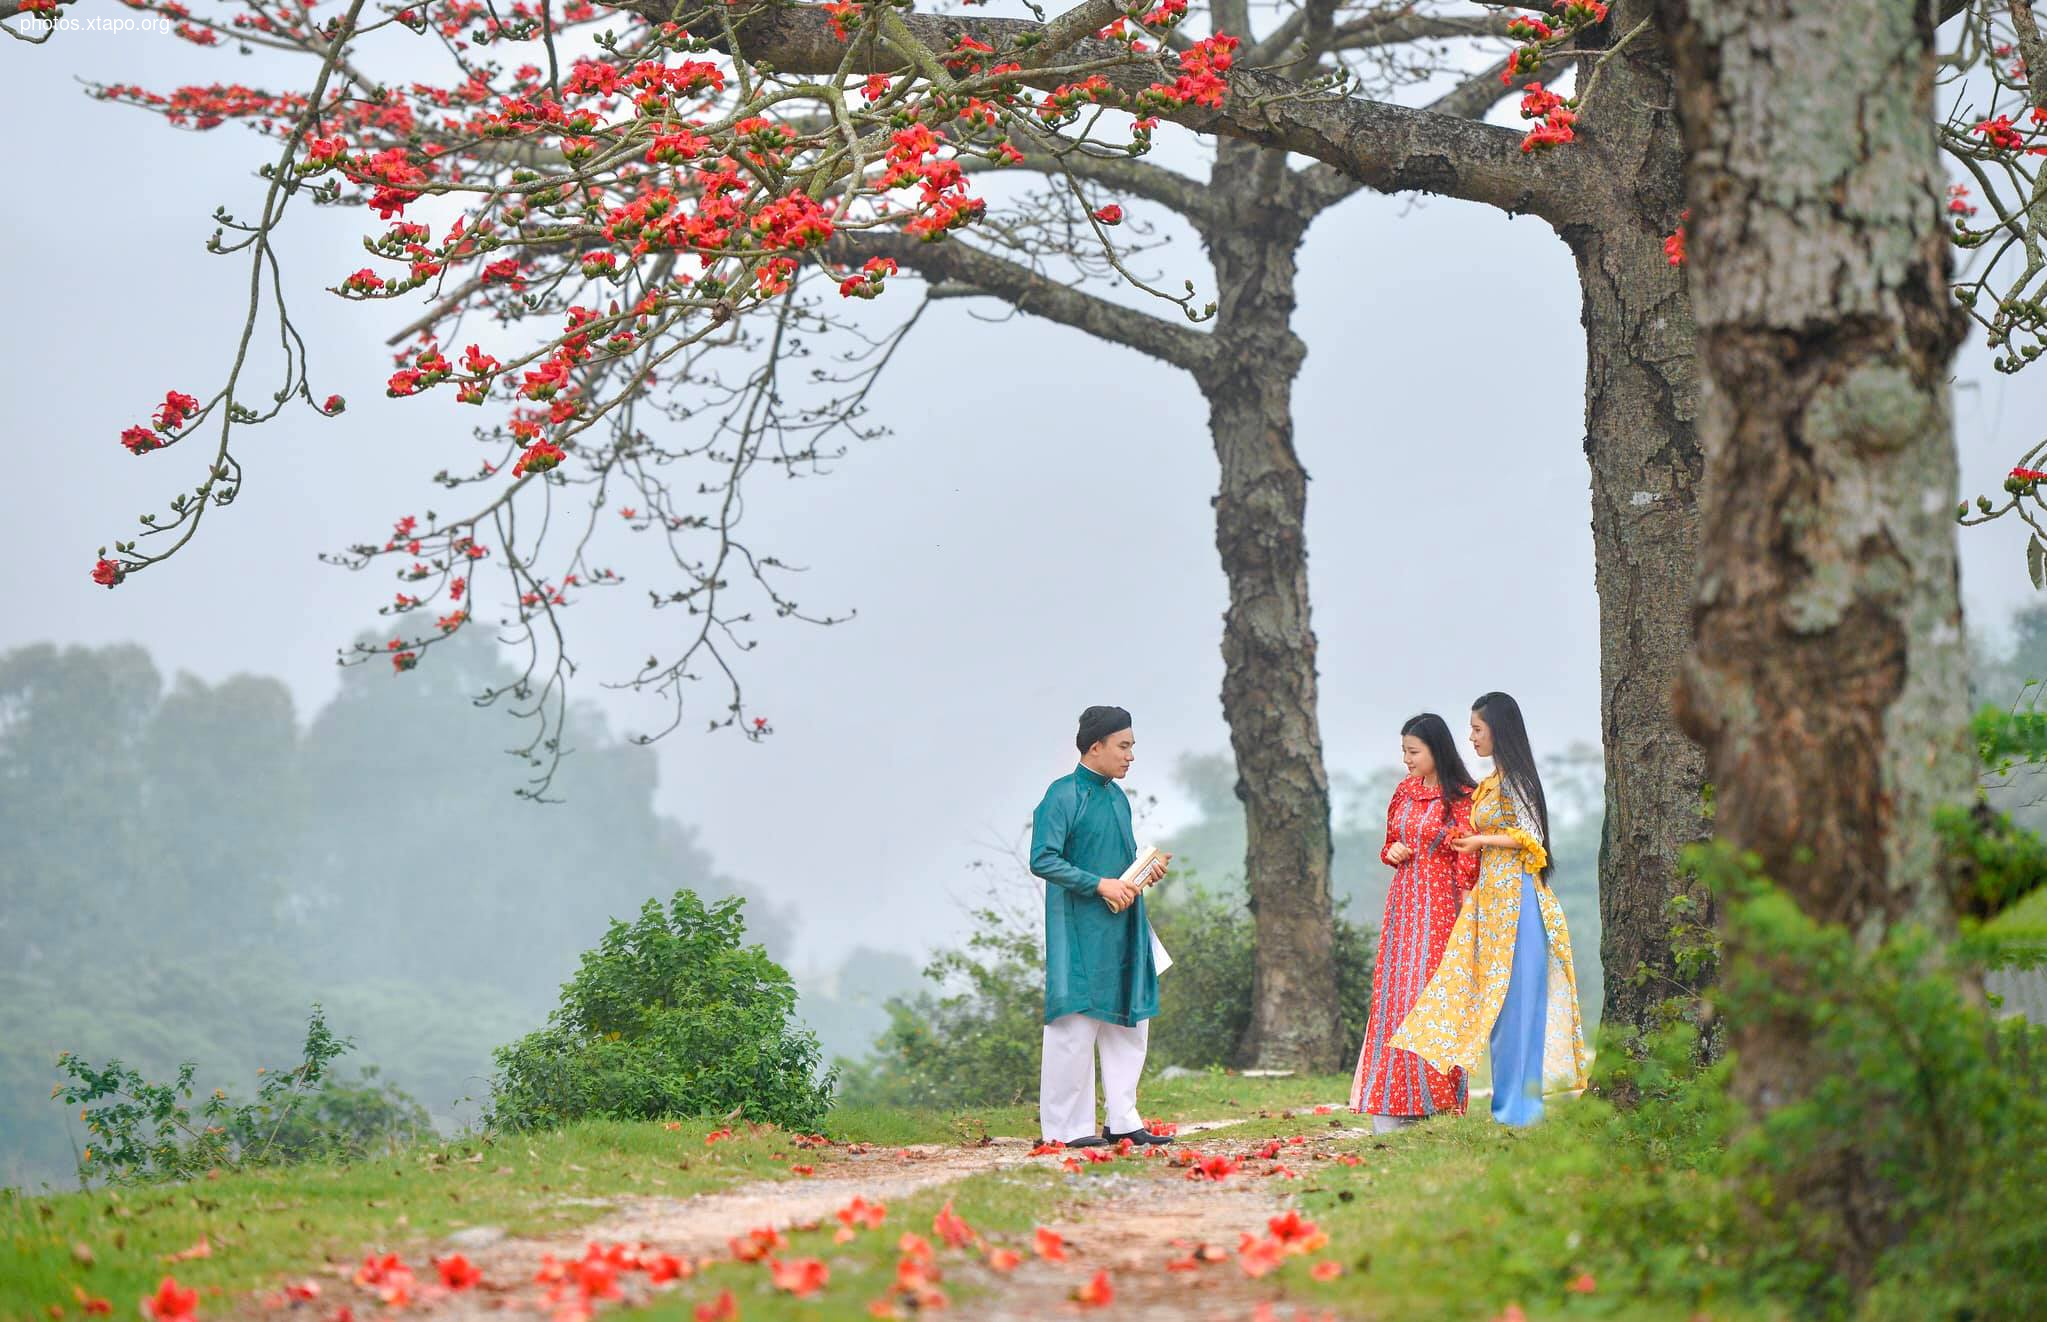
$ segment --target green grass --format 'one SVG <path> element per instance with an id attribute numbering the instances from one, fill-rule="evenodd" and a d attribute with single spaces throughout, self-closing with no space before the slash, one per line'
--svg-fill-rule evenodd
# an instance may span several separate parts
<path id="1" fill-rule="evenodd" d="M 1316 1283 L 1297 1259 L 1279 1277 L 1291 1295 L 1370 1320 L 1492 1318 L 1513 1303 L 1530 1318 L 1684 1319 L 1702 1315 L 1720 1322 L 1757 1322 L 1791 1315 L 1723 1295 L 1727 1273 L 1715 1267 L 1728 1227 L 1715 1221 L 1724 1203 L 1691 1172 L 1618 1165 L 1604 1126 L 1607 1110 L 1601 1102 L 1553 1100 L 1547 1120 L 1528 1130 L 1493 1125 L 1481 1104 L 1465 1117 L 1443 1117 L 1380 1138 L 1362 1134 L 1340 1148 L 1363 1159 L 1356 1167 L 1320 1161 L 1298 1194 L 1302 1207 L 1332 1238 L 1324 1256 L 1344 1264 L 1344 1276 Z M 1569 1287 L 1589 1274 L 1592 1291 L 1580 1294 Z"/>
<path id="2" fill-rule="evenodd" d="M 494 1225 L 516 1235 L 567 1228 L 603 1213 L 603 1206 L 562 1201 L 623 1193 L 689 1194 L 785 1173 L 773 1155 L 792 1151 L 784 1134 L 745 1131 L 708 1149 L 702 1140 L 717 1123 L 692 1120 L 671 1131 L 659 1123 L 588 1122 L 545 1135 L 513 1135 L 419 1146 L 378 1160 L 350 1164 L 314 1163 L 184 1184 L 59 1194 L 0 1193 L 0 1319 L 42 1319 L 51 1303 L 78 1317 L 73 1286 L 112 1301 L 121 1317 L 169 1271 L 183 1283 L 231 1293 L 275 1286 L 330 1259 L 354 1259 L 373 1247 L 400 1252 L 468 1225 Z M 189 1248 L 205 1237 L 212 1256 L 166 1266 L 163 1257 Z M 832 1161 L 828 1152 L 804 1153 L 805 1162 Z M 82 1266 L 74 1246 L 87 1250 L 93 1265 Z"/>
<path id="3" fill-rule="evenodd" d="M 602 1215 L 603 1205 L 565 1201 L 628 1194 L 686 1195 L 784 1174 L 792 1149 L 785 1134 L 747 1132 L 707 1149 L 702 1139 L 717 1123 L 692 1120 L 671 1131 L 660 1123 L 586 1122 L 549 1134 L 475 1137 L 425 1144 L 371 1162 L 309 1164 L 191 1183 L 91 1192 L 0 1192 L 0 1318 L 45 1320 L 52 1303 L 79 1317 L 73 1287 L 112 1301 L 122 1316 L 169 1271 L 185 1284 L 229 1294 L 276 1287 L 331 1260 L 353 1260 L 372 1249 L 405 1253 L 416 1262 L 426 1245 L 465 1226 L 493 1225 L 515 1235 L 567 1230 Z M 1219 1072 L 1144 1084 L 1140 1094 L 1145 1115 L 1183 1122 L 1243 1115 L 1249 1124 L 1301 1128 L 1286 1112 L 1340 1099 L 1349 1082 L 1341 1076 L 1253 1079 Z M 842 1107 L 825 1126 L 832 1137 L 882 1146 L 975 1141 L 984 1134 L 1032 1137 L 1037 1127 L 1034 1107 L 1000 1107 L 953 1113 Z M 984 1231 L 1029 1230 L 1034 1218 L 1093 1184 L 1032 1172 L 978 1177 L 948 1189 L 963 1215 Z M 894 1271 L 894 1233 L 885 1244 L 830 1245 L 828 1234 L 793 1255 L 827 1257 L 854 1278 L 872 1268 L 878 1281 Z M 926 1232 L 943 1194 L 906 1202 L 901 1223 Z M 163 1260 L 205 1237 L 212 1256 L 168 1265 Z M 767 1286 L 735 1268 L 721 1268 L 736 1289 Z M 828 1151 L 804 1152 L 801 1160 L 815 1165 L 837 1159 Z M 807 1307 L 778 1295 L 775 1307 Z M 93 1265 L 81 1265 L 77 1246 L 87 1249 Z"/>

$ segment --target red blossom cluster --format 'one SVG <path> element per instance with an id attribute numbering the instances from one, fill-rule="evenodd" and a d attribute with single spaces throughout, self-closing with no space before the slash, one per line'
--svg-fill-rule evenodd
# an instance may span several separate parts
<path id="1" fill-rule="evenodd" d="M 2022 131 L 2007 113 L 1983 119 L 1971 127 L 1970 132 L 1983 138 L 1987 146 L 1998 151 L 2020 151 L 2032 155 L 2047 155 L 2047 143 L 2029 143 L 2029 138 L 2039 134 L 2042 125 L 2047 125 L 2047 110 L 2036 106 L 2030 110 L 2031 127 Z"/>
<path id="2" fill-rule="evenodd" d="M 1220 109 L 1228 89 L 1227 76 L 1234 59 L 1234 52 L 1240 44 L 1240 39 L 1224 32 L 1201 39 L 1179 54 L 1180 74 L 1171 85 L 1154 84 L 1139 100 L 1146 107 L 1175 107 L 1192 104 L 1212 109 Z"/>
<path id="3" fill-rule="evenodd" d="M 1570 102 L 1537 82 L 1527 85 L 1520 107 L 1522 118 L 1538 120 L 1521 142 L 1521 150 L 1525 153 L 1572 142 L 1577 115 Z"/>
<path id="4" fill-rule="evenodd" d="M 985 219 L 986 205 L 969 186 L 976 167 L 1024 160 L 1008 127 L 1063 129 L 1090 105 L 1130 113 L 1129 152 L 1147 151 L 1161 111 L 1223 105 L 1239 39 L 1216 31 L 1176 51 L 1136 39 L 1182 25 L 1188 0 L 1149 0 L 1124 12 L 1125 58 L 1143 74 L 1109 76 L 1095 57 L 1086 77 L 1049 93 L 1026 85 L 1025 48 L 975 30 L 951 37 L 949 84 L 918 65 L 800 77 L 752 63 L 728 33 L 707 41 L 677 26 L 573 0 L 546 14 L 533 4 L 458 0 L 365 14 L 361 31 L 345 34 L 306 5 L 197 18 L 174 0 L 137 0 L 204 45 L 245 33 L 304 50 L 327 68 L 318 94 L 224 81 L 163 89 L 111 84 L 97 92 L 189 130 L 241 125 L 278 144 L 275 167 L 285 195 L 363 209 L 367 262 L 326 275 L 341 298 L 419 303 L 421 318 L 387 372 L 386 397 L 413 400 L 445 386 L 464 404 L 499 404 L 505 414 L 473 430 L 494 452 L 434 481 L 451 490 L 548 473 L 578 461 L 546 485 L 589 487 L 595 505 L 619 504 L 630 527 L 729 536 L 730 528 L 683 508 L 643 456 L 659 448 L 630 404 L 663 384 L 712 379 L 692 357 L 722 328 L 819 275 L 848 299 L 877 299 L 900 275 L 895 259 L 837 254 L 869 233 L 936 239 Z M 485 490 L 471 510 L 396 539 L 366 539 L 338 558 L 358 569 L 386 556 L 402 591 L 379 597 L 388 613 L 431 611 L 436 629 L 357 648 L 356 660 L 382 654 L 403 674 L 475 615 L 459 571 L 487 554 L 472 532 L 516 498 Z M 506 602 L 529 614 L 563 604 L 575 572 L 607 583 L 617 576 L 587 569 L 578 548 L 548 575 L 527 545 L 506 546 Z M 365 82 L 370 37 L 387 27 L 397 39 L 438 32 L 455 56 L 450 75 Z M 223 393 L 222 454 L 198 497 L 174 500 L 170 527 L 146 518 L 144 535 L 183 526 L 231 499 L 241 471 L 228 443 L 263 410 Z M 564 62 L 502 57 L 503 46 L 624 19 L 629 36 Z M 122 430 L 119 443 L 138 456 L 172 445 L 198 418 L 196 398 L 172 393 L 154 421 Z M 108 588 L 161 559 L 122 541 L 96 556 L 91 579 Z M 301 377 L 274 395 L 332 417 L 345 409 L 343 396 L 314 388 Z M 868 16 L 862 1 L 825 5 L 841 37 Z M 685 582 L 664 601 L 694 602 L 696 561 L 678 559 Z M 1124 209 L 1113 201 L 1091 209 L 1096 225 L 1122 224 Z M 764 718 L 729 721 L 754 739 L 770 733 Z M 627 502 L 605 494 L 610 481 L 639 485 Z M 454 338 L 472 313 L 476 323 L 505 329 Z"/>

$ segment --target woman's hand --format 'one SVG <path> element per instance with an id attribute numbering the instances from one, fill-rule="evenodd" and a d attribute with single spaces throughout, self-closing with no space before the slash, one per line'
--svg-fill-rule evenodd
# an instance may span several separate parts
<path id="1" fill-rule="evenodd" d="M 1460 854 L 1470 854 L 1478 851 L 1484 846 L 1484 839 L 1474 834 L 1453 838 L 1449 843 L 1451 849 Z"/>
<path id="2" fill-rule="evenodd" d="M 1402 865 L 1413 857 L 1413 850 L 1403 842 L 1396 841 L 1387 847 L 1385 855 L 1386 859 L 1396 867 Z"/>

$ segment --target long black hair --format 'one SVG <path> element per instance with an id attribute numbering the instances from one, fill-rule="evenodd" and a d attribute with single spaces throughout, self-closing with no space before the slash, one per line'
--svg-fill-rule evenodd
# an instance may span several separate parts
<path id="1" fill-rule="evenodd" d="M 1521 801 L 1534 806 L 1538 820 L 1535 824 L 1546 855 L 1551 851 L 1547 807 L 1536 762 L 1518 703 L 1507 693 L 1495 691 L 1483 695 L 1473 702 L 1472 709 L 1485 723 L 1491 732 L 1493 761 L 1507 787 Z M 1546 880 L 1552 866 L 1547 862 L 1540 875 Z M 1521 823 L 1522 829 L 1528 829 L 1529 823 Z"/>
<path id="2" fill-rule="evenodd" d="M 1425 745 L 1433 760 L 1441 794 L 1443 820 L 1446 825 L 1452 821 L 1454 802 L 1468 797 L 1475 787 L 1475 782 L 1464 765 L 1451 732 L 1443 718 L 1433 712 L 1424 712 L 1408 719 L 1401 727 L 1401 736 L 1413 736 Z"/>

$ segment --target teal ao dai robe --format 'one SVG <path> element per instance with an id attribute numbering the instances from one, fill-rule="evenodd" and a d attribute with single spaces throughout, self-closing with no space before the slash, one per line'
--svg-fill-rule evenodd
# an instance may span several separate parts
<path id="1" fill-rule="evenodd" d="M 1137 856 L 1128 797 L 1117 784 L 1082 765 L 1050 785 L 1034 815 L 1030 867 L 1046 883 L 1044 1023 L 1075 1013 L 1127 1028 L 1154 1017 L 1158 1010 L 1158 980 L 1143 896 L 1121 913 L 1112 912 L 1097 890 L 1101 878 L 1120 876 Z"/>

